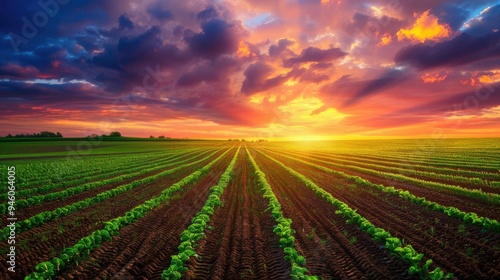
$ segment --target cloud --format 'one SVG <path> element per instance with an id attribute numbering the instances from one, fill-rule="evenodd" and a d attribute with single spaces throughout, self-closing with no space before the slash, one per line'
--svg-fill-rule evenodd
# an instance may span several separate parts
<path id="1" fill-rule="evenodd" d="M 269 56 L 274 57 L 278 57 L 282 55 L 282 54 L 289 55 L 295 55 L 288 47 L 292 46 L 294 43 L 294 41 L 284 38 L 286 39 L 280 39 L 277 44 L 274 44 L 270 46 L 268 50 Z"/>
<path id="2" fill-rule="evenodd" d="M 248 95 L 264 90 L 268 88 L 267 81 L 267 76 L 274 70 L 271 66 L 263 62 L 257 62 L 248 66 L 244 73 L 245 79 L 242 84 L 241 91 L 242 92 Z"/>
<path id="3" fill-rule="evenodd" d="M 392 41 L 392 36 L 389 34 L 388 33 L 384 34 L 380 39 L 380 42 L 376 45 L 379 46 L 385 46 L 391 43 Z"/>
<path id="4" fill-rule="evenodd" d="M 413 16 L 417 17 L 413 25 L 410 29 L 403 29 L 399 30 L 396 34 L 399 41 L 407 39 L 413 42 L 417 42 L 434 41 L 445 38 L 449 37 L 451 33 L 451 28 L 446 24 L 441 24 L 437 21 L 440 19 L 429 13 L 430 11 L 429 9 L 419 16 L 416 14 Z"/>
<path id="5" fill-rule="evenodd" d="M 399 64 L 407 64 L 415 67 L 419 69 L 427 69 L 437 67 L 451 67 L 470 63 L 500 56 L 500 32 L 492 32 L 478 36 L 473 36 L 466 33 L 462 33 L 453 39 L 432 45 L 420 44 L 407 46 L 398 51 L 395 56 L 394 61 Z"/>
<path id="6" fill-rule="evenodd" d="M 133 29 L 134 28 L 134 24 L 128 15 L 125 13 L 126 14 L 122 14 L 119 18 L 119 28 L 121 29 L 125 29 L 125 28 L 129 29 Z"/>
<path id="7" fill-rule="evenodd" d="M 308 62 L 328 62 L 342 57 L 348 54 L 339 49 L 341 48 L 336 48 L 322 49 L 314 47 L 309 47 L 303 50 L 299 56 L 290 58 L 283 61 L 284 65 L 288 67 L 298 64 Z"/>
<path id="8" fill-rule="evenodd" d="M 476 17 L 472 18 L 463 24 L 465 28 L 464 32 L 475 35 L 481 35 L 489 33 L 495 30 L 499 31 L 500 27 L 500 5 L 496 5 L 494 6 L 490 6 L 482 10 L 480 14 Z"/>
<path id="9" fill-rule="evenodd" d="M 383 74 L 379 77 L 375 79 L 363 81 L 363 83 L 360 89 L 356 91 L 353 95 L 342 104 L 342 107 L 346 107 L 351 106 L 359 102 L 369 96 L 382 91 L 391 87 L 404 81 L 408 78 L 407 74 L 402 71 L 396 70 L 390 70 Z"/>
<path id="10" fill-rule="evenodd" d="M 498 76 L 495 72 L 500 62 L 498 44 L 500 40 L 494 30 L 498 24 L 498 4 L 478 14 L 482 7 L 493 4 L 486 0 L 443 0 L 397 1 L 373 0 L 368 5 L 362 1 L 291 1 L 287 0 L 197 1 L 173 1 L 145 0 L 139 4 L 134 0 L 73 0 L 60 7 L 60 11 L 39 29 L 35 37 L 20 45 L 18 53 L 13 51 L 10 34 L 22 34 L 23 16 L 32 21 L 34 13 L 42 10 L 37 0 L 27 0 L 7 6 L 0 13 L 0 98 L 8 119 L 23 116 L 27 123 L 29 119 L 43 121 L 65 117 L 77 121 L 83 121 L 89 126 L 108 116 L 112 116 L 124 126 L 139 121 L 162 127 L 163 121 L 203 120 L 204 124 L 238 126 L 239 131 L 267 126 L 280 108 L 290 104 L 301 106 L 301 100 L 318 99 L 318 103 L 304 111 L 312 123 L 318 124 L 317 132 L 350 129 L 348 124 L 355 124 L 357 129 L 376 126 L 404 125 L 432 120 L 423 107 L 413 118 L 398 110 L 453 96 L 462 88 L 480 84 L 497 85 Z M 111 106 L 114 99 L 123 97 L 138 98 L 138 89 L 152 70 L 160 80 L 149 79 L 149 84 L 158 83 L 132 111 L 127 121 L 120 120 L 120 106 Z M 317 118 L 329 116 L 328 112 L 338 110 L 351 115 L 343 120 L 345 127 L 328 126 L 328 122 Z M 427 31 L 436 27 L 441 31 L 435 34 Z M 449 31 L 448 37 L 443 37 L 443 28 Z M 464 80 L 471 81 L 467 85 L 459 84 Z M 301 131 L 301 123 L 293 131 Z"/>
<path id="11" fill-rule="evenodd" d="M 120 65 L 134 64 L 134 62 L 140 61 L 151 56 L 154 52 L 154 51 L 162 46 L 163 41 L 160 36 L 161 32 L 160 27 L 155 25 L 142 34 L 131 38 L 127 37 L 122 37 L 119 41 L 117 47 L 118 54 L 120 57 Z"/>
<path id="12" fill-rule="evenodd" d="M 190 48 L 193 52 L 204 58 L 213 59 L 223 54 L 231 54 L 237 51 L 240 39 L 240 38 L 244 33 L 244 29 L 238 22 L 230 23 L 224 20 L 216 19 L 210 19 L 210 20 L 202 24 L 202 32 L 200 33 L 193 34 L 186 38 Z"/>
<path id="13" fill-rule="evenodd" d="M 459 3 L 453 3 L 445 3 L 441 5 L 431 8 L 434 15 L 439 15 L 439 22 L 448 24 L 452 30 L 456 31 L 466 22 L 470 15 L 472 9 L 466 5 Z"/>
<path id="14" fill-rule="evenodd" d="M 197 19 L 201 22 L 206 22 L 210 20 L 211 19 L 218 18 L 219 16 L 219 12 L 217 8 L 213 5 L 209 5 L 208 7 L 201 11 L 197 14 Z"/>
<path id="15" fill-rule="evenodd" d="M 174 15 L 173 14 L 170 10 L 166 9 L 165 9 L 161 6 L 160 1 L 149 6 L 146 11 L 149 14 L 161 22 L 165 22 L 170 21 L 175 19 Z"/>
<path id="16" fill-rule="evenodd" d="M 425 73 L 425 74 L 421 76 L 421 78 L 424 83 L 428 83 L 443 82 L 447 77 L 446 73 L 442 74 L 438 72 L 433 72 L 429 73 Z"/>
<path id="17" fill-rule="evenodd" d="M 229 77 L 239 71 L 241 67 L 241 62 L 233 58 L 227 56 L 223 56 L 213 61 L 208 61 L 201 64 L 191 71 L 184 74 L 177 80 L 177 86 L 184 87 L 190 87 L 198 85 L 203 82 L 208 82 L 213 83 L 215 82 L 222 83 L 229 80 Z"/>
<path id="18" fill-rule="evenodd" d="M 495 107 L 500 105 L 500 95 L 495 93 L 500 85 L 499 83 L 488 85 L 482 85 L 471 90 L 458 92 L 449 96 L 441 97 L 431 102 L 427 102 L 402 110 L 401 113 L 410 114 L 425 114 L 429 115 L 441 113 L 460 112 L 466 112 L 471 113 L 486 109 Z"/>

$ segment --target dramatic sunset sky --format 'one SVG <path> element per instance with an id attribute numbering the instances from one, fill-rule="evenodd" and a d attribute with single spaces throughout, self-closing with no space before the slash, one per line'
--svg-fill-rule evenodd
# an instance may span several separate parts
<path id="1" fill-rule="evenodd" d="M 143 137 L 163 135 L 171 137 L 207 138 L 326 139 L 468 137 L 500 137 L 500 1 L 472 0 L 443 1 L 439 0 L 399 0 L 348 1 L 302 0 L 161 1 L 157 0 L 133 1 L 36 0 L 32 1 L 2 1 L 0 15 L 0 135 L 38 132 L 42 130 L 58 131 L 67 137 L 120 131 L 123 135 Z"/>

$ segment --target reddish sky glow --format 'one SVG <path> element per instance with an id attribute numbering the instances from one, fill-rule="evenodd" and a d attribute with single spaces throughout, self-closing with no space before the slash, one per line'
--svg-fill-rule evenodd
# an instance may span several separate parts
<path id="1" fill-rule="evenodd" d="M 280 140 L 311 140 L 379 138 L 500 137 L 500 2 L 478 0 L 440 1 L 396 1 L 382 0 L 366 1 L 314 0 L 158 1 L 70 1 L 64 4 L 51 0 L 52 6 L 42 7 L 35 1 L 13 1 L 0 11 L 0 135 L 38 132 L 42 130 L 59 131 L 65 136 L 82 136 L 120 131 L 123 135 L 143 137 L 162 135 L 183 138 L 236 138 Z M 46 13 L 46 22 L 36 15 Z"/>

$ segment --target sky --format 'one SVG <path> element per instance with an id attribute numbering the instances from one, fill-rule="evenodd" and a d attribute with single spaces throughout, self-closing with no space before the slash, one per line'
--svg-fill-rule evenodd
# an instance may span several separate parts
<path id="1" fill-rule="evenodd" d="M 0 135 L 38 132 L 42 130 L 58 131 L 68 138 L 119 131 L 125 136 L 145 137 L 162 135 L 179 138 L 303 140 L 405 138 L 500 137 L 500 1 L 472 0 L 443 1 L 439 0 L 375 0 L 371 1 L 321 0 L 243 0 L 221 1 L 185 0 L 181 1 L 29 0 L 23 1 L 2 1 L 0 19 Z"/>

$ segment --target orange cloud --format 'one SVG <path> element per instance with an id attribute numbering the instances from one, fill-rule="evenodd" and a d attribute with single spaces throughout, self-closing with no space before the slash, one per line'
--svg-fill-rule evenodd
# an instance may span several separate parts
<path id="1" fill-rule="evenodd" d="M 486 84 L 495 83 L 500 81 L 500 70 L 495 70 L 485 75 L 483 75 L 479 76 L 477 72 L 473 73 L 471 77 L 467 79 L 459 81 L 463 85 L 468 85 L 475 86 L 481 84 Z"/>
<path id="2" fill-rule="evenodd" d="M 387 33 L 383 35 L 380 41 L 377 45 L 378 46 L 384 46 L 389 44 L 392 40 L 392 36 L 389 34 Z"/>
<path id="3" fill-rule="evenodd" d="M 336 1 L 337 3 L 338 6 L 341 2 L 341 0 L 335 1 L 337 0 L 321 0 L 321 5 L 334 4 Z"/>
<path id="4" fill-rule="evenodd" d="M 426 73 L 420 77 L 422 79 L 424 83 L 431 83 L 440 82 L 444 81 L 447 77 L 447 75 L 445 74 L 441 76 L 440 75 L 439 73 Z"/>
<path id="5" fill-rule="evenodd" d="M 438 18 L 433 15 L 429 14 L 430 10 L 426 10 L 421 16 L 417 18 L 411 29 L 402 29 L 397 32 L 398 42 L 406 39 L 410 40 L 414 42 L 420 42 L 422 43 L 428 40 L 433 40 L 433 41 L 448 37 L 449 37 L 451 33 L 451 27 L 447 24 L 439 24 Z M 413 15 L 416 17 L 419 15 L 415 14 Z"/>
<path id="6" fill-rule="evenodd" d="M 241 41 L 237 50 L 236 55 L 241 58 L 245 58 L 256 57 L 256 54 L 252 52 L 248 45 L 245 42 Z"/>

